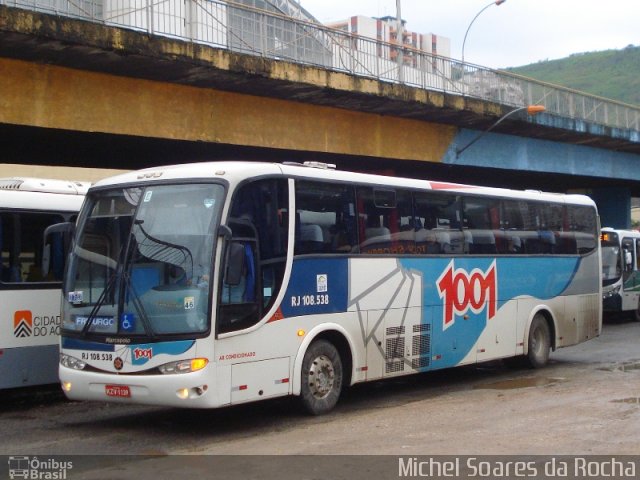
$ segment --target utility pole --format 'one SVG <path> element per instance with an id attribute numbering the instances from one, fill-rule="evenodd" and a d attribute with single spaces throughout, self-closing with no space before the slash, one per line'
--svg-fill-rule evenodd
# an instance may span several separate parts
<path id="1" fill-rule="evenodd" d="M 403 50 L 404 46 L 403 39 L 403 28 L 401 12 L 401 0 L 396 0 L 397 18 L 397 40 L 399 45 L 398 56 L 398 80 L 400 84 L 404 83 L 403 66 Z"/>

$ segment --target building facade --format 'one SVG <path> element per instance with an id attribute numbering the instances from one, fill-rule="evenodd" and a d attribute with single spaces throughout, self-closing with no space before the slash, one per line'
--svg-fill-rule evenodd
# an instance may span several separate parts
<path id="1" fill-rule="evenodd" d="M 447 60 L 451 53 L 450 39 L 431 33 L 424 34 L 410 31 L 405 28 L 406 22 L 402 21 L 402 39 L 399 41 L 398 23 L 395 17 L 374 18 L 363 16 L 353 16 L 345 20 L 333 22 L 325 26 L 353 35 L 349 45 L 343 45 L 343 49 L 334 49 L 333 68 L 345 67 L 358 74 L 368 76 L 380 76 L 412 85 L 424 84 L 425 77 L 429 77 L 429 83 L 434 89 L 444 88 L 445 82 L 451 81 L 451 63 Z M 395 46 L 403 45 L 401 49 Z M 348 40 L 342 38 L 343 43 Z"/>
<path id="2" fill-rule="evenodd" d="M 400 44 L 409 49 L 405 54 L 405 64 L 410 65 L 414 60 L 410 54 L 411 49 L 430 54 L 447 57 L 451 57 L 451 50 L 450 39 L 436 34 L 412 32 L 406 28 L 406 21 L 402 21 L 403 28 L 401 43 L 398 38 L 397 18 L 389 16 L 374 18 L 363 16 L 353 16 L 347 19 L 330 23 L 328 27 L 339 29 L 345 32 L 392 44 Z M 390 49 L 383 53 L 385 58 L 396 59 L 398 54 L 398 49 Z"/>

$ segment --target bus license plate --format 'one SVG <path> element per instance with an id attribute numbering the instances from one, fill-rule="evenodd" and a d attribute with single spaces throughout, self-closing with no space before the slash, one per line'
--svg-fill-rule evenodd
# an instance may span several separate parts
<path id="1" fill-rule="evenodd" d="M 111 397 L 126 398 L 131 398 L 131 392 L 129 386 L 123 385 L 105 385 L 105 391 L 106 395 Z"/>

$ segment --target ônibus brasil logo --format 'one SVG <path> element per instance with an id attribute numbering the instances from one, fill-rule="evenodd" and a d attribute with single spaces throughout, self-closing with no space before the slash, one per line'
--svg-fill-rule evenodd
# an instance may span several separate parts
<path id="1" fill-rule="evenodd" d="M 437 280 L 439 296 L 444 300 L 443 319 L 443 331 L 455 324 L 455 316 L 462 316 L 470 310 L 477 315 L 487 308 L 487 321 L 495 316 L 497 308 L 497 284 L 496 263 L 495 259 L 484 273 L 478 267 L 469 272 L 461 268 L 455 268 L 453 259 Z"/>
<path id="2" fill-rule="evenodd" d="M 54 458 L 38 459 L 38 457 L 20 456 L 9 456 L 8 460 L 9 472 L 9 479 L 19 478 L 37 480 L 66 480 L 68 471 L 73 468 L 73 462 L 69 461 L 61 461 Z"/>

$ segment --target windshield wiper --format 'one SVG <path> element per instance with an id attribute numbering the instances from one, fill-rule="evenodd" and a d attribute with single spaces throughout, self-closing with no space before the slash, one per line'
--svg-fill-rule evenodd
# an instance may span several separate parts
<path id="1" fill-rule="evenodd" d="M 114 271 L 108 281 L 89 314 L 86 322 L 81 331 L 82 336 L 86 336 L 89 331 L 90 327 L 94 321 L 96 317 L 98 312 L 105 302 L 108 294 L 115 284 L 117 278 L 116 271 Z"/>
<path id="2" fill-rule="evenodd" d="M 188 278 L 192 278 L 194 269 L 193 264 L 193 256 L 190 250 L 186 246 L 164 241 L 153 236 L 146 231 L 143 226 L 144 220 L 140 219 L 136 219 L 134 223 L 139 229 L 144 238 L 141 242 L 134 232 L 133 234 L 136 239 L 138 251 L 145 257 L 160 262 L 168 263 L 177 266 L 184 267 L 185 274 Z"/>
<path id="3" fill-rule="evenodd" d="M 96 317 L 99 311 L 104 304 L 107 298 L 107 296 L 117 282 L 118 274 L 117 276 L 119 270 L 116 262 L 112 259 L 110 259 L 114 264 L 113 272 L 104 288 L 90 312 L 86 322 L 81 331 L 81 335 L 86 337 L 89 332 L 90 328 Z M 122 242 L 117 258 L 121 258 L 122 252 L 125 246 Z M 116 333 L 117 329 L 118 308 L 116 308 L 116 314 L 114 320 L 116 323 Z"/>
<path id="4" fill-rule="evenodd" d="M 142 322 L 143 327 L 146 335 L 152 338 L 156 338 L 156 334 L 153 329 L 150 321 L 145 309 L 143 305 L 140 301 L 137 293 L 131 281 L 131 276 L 127 273 L 123 273 L 124 286 L 131 295 L 131 303 L 133 303 L 134 307 Z"/>

